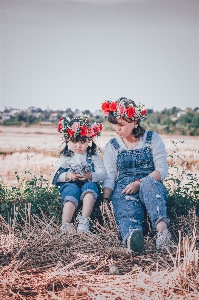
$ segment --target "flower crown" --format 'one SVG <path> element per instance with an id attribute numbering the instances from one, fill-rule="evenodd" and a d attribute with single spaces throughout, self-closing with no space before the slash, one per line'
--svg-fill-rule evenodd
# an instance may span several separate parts
<path id="1" fill-rule="evenodd" d="M 114 102 L 110 100 L 106 100 L 106 101 L 102 103 L 101 107 L 103 112 L 104 112 L 105 116 L 107 116 L 111 114 L 115 117 L 118 118 L 125 118 L 133 120 L 131 121 L 135 121 L 142 120 L 146 115 L 146 110 L 143 105 L 139 103 L 139 105 L 137 106 L 132 103 L 133 101 L 129 99 L 125 98 L 120 98 L 120 99 L 115 102 Z"/>
<path id="2" fill-rule="evenodd" d="M 70 118 L 66 117 L 60 118 L 60 120 L 58 124 L 58 132 L 63 133 L 66 140 L 68 140 L 71 138 L 75 138 L 78 136 L 82 137 L 86 137 L 90 139 L 92 139 L 97 136 L 99 136 L 104 126 L 100 123 L 94 123 L 90 125 L 88 120 L 89 116 L 81 116 L 70 120 Z"/>

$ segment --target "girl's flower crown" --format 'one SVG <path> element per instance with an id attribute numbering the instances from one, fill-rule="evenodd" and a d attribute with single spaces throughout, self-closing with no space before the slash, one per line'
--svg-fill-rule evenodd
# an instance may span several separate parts
<path id="1" fill-rule="evenodd" d="M 63 133 L 66 140 L 80 136 L 81 137 L 87 137 L 88 139 L 92 139 L 97 136 L 99 136 L 104 126 L 100 123 L 94 123 L 90 125 L 88 120 L 89 116 L 80 116 L 82 117 L 78 117 L 71 119 L 67 117 L 60 118 L 60 120 L 58 124 L 58 132 Z"/>
<path id="2" fill-rule="evenodd" d="M 106 101 L 102 103 L 101 107 L 103 112 L 104 112 L 105 117 L 109 115 L 112 115 L 117 118 L 124 118 L 129 119 L 133 121 L 138 121 L 143 119 L 146 115 L 146 110 L 144 106 L 145 105 L 140 104 L 140 102 L 138 106 L 131 100 L 123 97 L 114 102 L 110 100 L 106 100 Z"/>

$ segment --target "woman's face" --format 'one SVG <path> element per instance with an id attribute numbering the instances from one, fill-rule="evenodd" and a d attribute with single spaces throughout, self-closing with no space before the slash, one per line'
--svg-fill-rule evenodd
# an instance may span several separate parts
<path id="1" fill-rule="evenodd" d="M 119 119 L 117 119 L 117 124 L 113 125 L 115 126 L 115 130 L 118 135 L 122 138 L 125 138 L 131 135 L 132 135 L 132 131 L 136 126 L 136 122 L 132 122 L 130 123 L 121 118 Z"/>

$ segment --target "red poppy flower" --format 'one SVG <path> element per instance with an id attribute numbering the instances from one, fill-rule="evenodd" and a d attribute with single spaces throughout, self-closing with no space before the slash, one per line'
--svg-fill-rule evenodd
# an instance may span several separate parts
<path id="1" fill-rule="evenodd" d="M 68 129 L 67 132 L 71 138 L 74 134 L 74 130 L 73 132 L 71 129 Z"/>
<path id="2" fill-rule="evenodd" d="M 92 127 L 93 131 L 96 133 L 100 132 L 99 131 L 99 128 L 97 124 L 94 124 Z"/>
<path id="3" fill-rule="evenodd" d="M 146 114 L 146 109 L 145 109 L 141 111 L 141 114 L 144 115 Z"/>
<path id="4" fill-rule="evenodd" d="M 83 126 L 79 129 L 81 129 L 80 132 L 81 137 L 82 136 L 86 136 L 87 132 L 87 127 L 85 126 Z"/>
<path id="5" fill-rule="evenodd" d="M 131 106 L 128 108 L 127 109 L 127 114 L 128 118 L 132 118 L 134 116 L 135 112 L 135 108 Z"/>
<path id="6" fill-rule="evenodd" d="M 109 109 L 110 105 L 108 102 L 103 102 L 101 106 L 101 107 L 104 112 L 110 112 L 110 107 Z"/>
<path id="7" fill-rule="evenodd" d="M 61 131 L 63 127 L 62 123 L 58 123 L 58 132 L 62 132 Z"/>
<path id="8" fill-rule="evenodd" d="M 109 111 L 113 112 L 116 111 L 117 107 L 117 103 L 116 102 L 112 102 L 109 106 Z"/>
<path id="9" fill-rule="evenodd" d="M 101 132 L 103 128 L 103 124 L 100 123 L 99 125 L 99 129 Z"/>

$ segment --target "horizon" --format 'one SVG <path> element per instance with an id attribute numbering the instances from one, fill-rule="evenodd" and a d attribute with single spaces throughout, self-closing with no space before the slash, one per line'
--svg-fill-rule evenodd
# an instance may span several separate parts
<path id="1" fill-rule="evenodd" d="M 66 111 L 67 109 L 71 109 L 73 113 L 77 110 L 81 111 L 80 112 L 88 110 L 92 114 L 98 111 L 103 111 L 100 109 L 96 109 L 93 111 L 92 111 L 87 108 L 83 108 L 85 109 L 81 110 L 77 108 L 73 110 L 71 107 L 67 107 L 66 109 L 57 108 L 59 109 L 53 109 L 49 107 L 42 109 L 41 107 L 37 107 L 33 105 L 30 105 L 29 107 L 22 109 L 21 109 L 17 107 L 9 107 L 11 106 L 4 107 L 4 109 L 2 112 L 0 109 L 0 113 L 3 113 L 6 109 L 11 110 L 17 110 L 24 111 L 24 112 L 32 107 L 36 109 L 41 109 L 43 111 L 47 110 L 52 111 Z M 165 108 L 161 110 L 152 110 L 156 113 L 157 112 L 161 112 L 165 110 L 171 110 L 172 108 L 176 108 L 180 110 L 181 111 L 187 111 L 197 109 L 197 113 L 199 110 L 199 106 L 193 107 L 195 108 L 187 107 L 183 109 L 180 108 L 180 107 L 172 106 L 174 107 L 166 108 Z M 148 108 L 146 107 L 147 110 L 151 110 L 151 108 Z"/>

